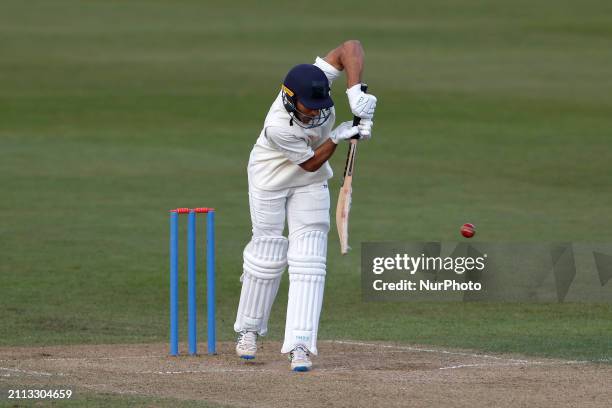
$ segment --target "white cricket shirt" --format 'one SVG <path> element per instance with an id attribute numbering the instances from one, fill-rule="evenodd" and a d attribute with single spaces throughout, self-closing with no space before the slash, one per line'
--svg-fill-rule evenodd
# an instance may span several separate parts
<path id="1" fill-rule="evenodd" d="M 259 189 L 273 191 L 293 187 L 297 187 L 325 181 L 334 175 L 328 161 L 315 172 L 307 172 L 298 165 L 313 157 L 315 149 L 321 145 L 329 136 L 335 121 L 335 111 L 332 106 L 329 119 L 321 126 L 311 129 L 304 129 L 296 124 L 290 125 L 290 116 L 283 104 L 280 90 L 266 117 L 263 128 L 251 152 L 248 167 L 249 182 Z M 314 64 L 324 72 L 328 79 L 331 87 L 332 81 L 339 77 L 341 72 L 321 58 L 317 57 Z"/>

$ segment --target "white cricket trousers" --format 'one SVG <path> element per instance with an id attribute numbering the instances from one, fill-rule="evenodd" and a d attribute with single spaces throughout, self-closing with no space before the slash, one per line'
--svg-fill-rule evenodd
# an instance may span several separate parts
<path id="1" fill-rule="evenodd" d="M 252 223 L 252 238 L 244 251 L 244 270 L 242 276 L 242 290 L 234 329 L 238 332 L 245 330 L 257 332 L 262 335 L 267 334 L 267 322 L 284 270 L 288 266 L 290 278 L 285 335 L 285 340 L 281 352 L 287 353 L 300 344 L 307 347 L 313 354 L 317 354 L 316 340 L 322 303 L 326 269 L 327 236 L 330 226 L 329 212 L 330 208 L 330 200 L 327 181 L 304 186 L 288 188 L 275 191 L 262 190 L 250 184 L 249 189 L 250 212 Z M 287 224 L 288 238 L 284 237 L 285 224 Z"/>

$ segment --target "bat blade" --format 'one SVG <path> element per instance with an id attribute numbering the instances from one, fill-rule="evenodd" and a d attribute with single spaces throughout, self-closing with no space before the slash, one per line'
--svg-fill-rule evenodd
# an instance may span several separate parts
<path id="1" fill-rule="evenodd" d="M 338 232 L 340 245 L 340 250 L 342 255 L 346 254 L 350 248 L 348 245 L 348 225 L 352 191 L 352 176 L 348 176 L 345 180 L 344 184 L 341 189 L 338 197 L 338 201 L 336 211 L 336 224 Z"/>
<path id="2" fill-rule="evenodd" d="M 339 193 L 336 211 L 336 224 L 338 232 L 340 245 L 340 250 L 342 255 L 346 254 L 350 248 L 348 244 L 348 230 L 349 216 L 352 198 L 352 184 L 353 172 L 357 147 L 357 140 L 350 140 L 350 147 L 345 168 L 343 183 Z"/>

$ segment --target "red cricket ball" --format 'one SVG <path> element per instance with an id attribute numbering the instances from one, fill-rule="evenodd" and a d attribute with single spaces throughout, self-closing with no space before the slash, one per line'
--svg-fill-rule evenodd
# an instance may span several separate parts
<path id="1" fill-rule="evenodd" d="M 469 223 L 465 223 L 461 228 L 461 233 L 464 237 L 469 238 L 473 237 L 476 233 L 474 224 Z"/>

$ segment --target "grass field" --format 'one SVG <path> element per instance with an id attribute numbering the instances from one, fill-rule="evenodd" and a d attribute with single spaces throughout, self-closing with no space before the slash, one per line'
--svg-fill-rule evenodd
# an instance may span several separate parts
<path id="1" fill-rule="evenodd" d="M 167 209 L 179 206 L 215 206 L 218 210 L 218 327 L 221 340 L 230 340 L 239 291 L 243 247 L 249 241 L 250 227 L 246 189 L 246 161 L 285 72 L 296 63 L 309 62 L 348 38 L 361 39 L 366 51 L 365 79 L 379 99 L 373 140 L 360 148 L 355 179 L 351 225 L 351 242 L 386 240 L 456 240 L 461 223 L 474 222 L 482 241 L 612 241 L 612 114 L 612 26 L 606 16 L 612 11 L 611 3 L 603 1 L 438 1 L 425 3 L 340 1 L 320 6 L 279 2 L 231 4 L 190 1 L 4 1 L 0 18 L 0 345 L 161 342 L 167 339 Z M 320 338 L 386 340 L 591 360 L 610 359 L 612 347 L 612 305 L 407 304 L 361 303 L 358 249 L 341 259 L 334 228 L 330 234 L 327 284 Z M 287 288 L 284 281 L 271 321 L 271 339 L 281 338 Z M 334 89 L 339 121 L 351 118 L 341 80 Z M 329 184 L 335 201 L 344 159 L 344 148 L 331 161 L 337 175 Z"/>
<path id="2" fill-rule="evenodd" d="M 71 399 L 52 401 L 0 401 L 0 407 L 4 408 L 29 407 L 38 407 L 42 406 L 57 407 L 82 407 L 95 408 L 112 406 L 118 408 L 128 407 L 131 408 L 171 408 L 175 407 L 186 408 L 223 408 L 219 405 L 192 401 L 183 401 L 175 399 L 165 398 L 151 398 L 136 396 L 118 396 L 111 393 L 94 394 L 88 393 L 76 396 Z"/>

